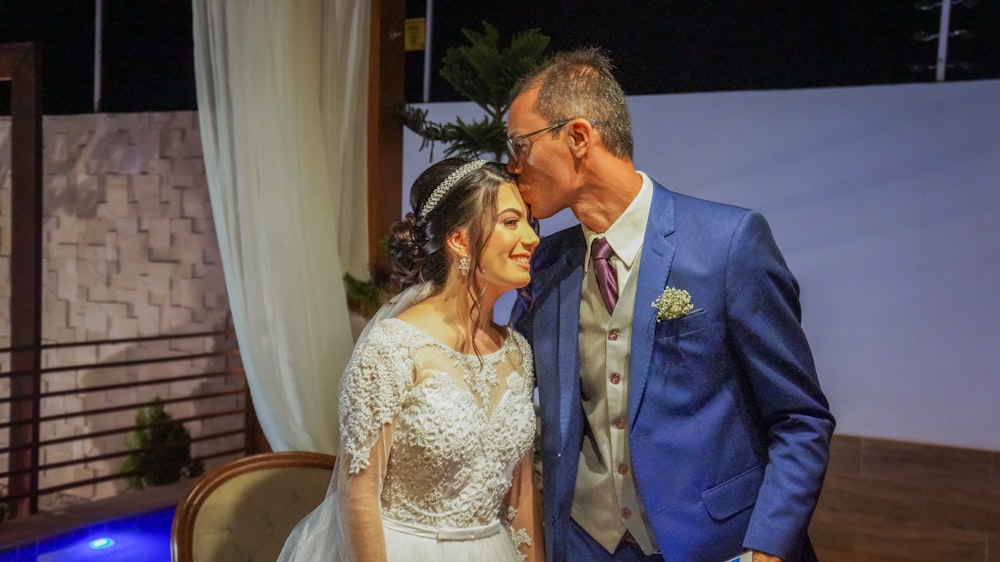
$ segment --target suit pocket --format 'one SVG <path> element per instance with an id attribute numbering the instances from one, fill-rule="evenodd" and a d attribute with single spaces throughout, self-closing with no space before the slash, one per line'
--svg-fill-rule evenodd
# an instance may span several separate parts
<path id="1" fill-rule="evenodd" d="M 714 520 L 723 520 L 754 505 L 764 477 L 764 468 L 759 465 L 714 487 L 702 492 L 702 498 L 707 510 Z"/>
<path id="2" fill-rule="evenodd" d="M 658 340 L 670 338 L 703 329 L 711 324 L 712 317 L 705 310 L 701 309 L 684 316 L 667 320 L 657 321 L 655 331 L 655 338 Z"/>

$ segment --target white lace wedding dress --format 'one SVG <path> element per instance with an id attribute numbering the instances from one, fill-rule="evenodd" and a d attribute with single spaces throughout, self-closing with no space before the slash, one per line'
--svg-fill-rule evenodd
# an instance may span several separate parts
<path id="1" fill-rule="evenodd" d="M 286 542 L 278 561 L 362 560 L 366 542 L 384 540 L 388 561 L 448 561 L 506 562 L 522 560 L 517 546 L 533 540 L 517 509 L 527 496 L 522 483 L 530 488 L 531 457 L 535 426 L 532 398 L 533 357 L 524 337 L 512 330 L 499 350 L 481 357 L 458 353 L 402 319 L 388 318 L 374 325 L 349 362 L 340 390 L 341 447 L 336 473 L 325 501 L 296 527 Z"/>

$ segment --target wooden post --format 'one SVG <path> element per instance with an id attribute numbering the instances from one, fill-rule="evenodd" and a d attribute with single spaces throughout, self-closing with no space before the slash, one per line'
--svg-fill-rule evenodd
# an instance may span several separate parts
<path id="1" fill-rule="evenodd" d="M 391 273 L 389 258 L 378 249 L 390 226 L 401 217 L 402 161 L 402 126 L 393 113 L 405 103 L 404 89 L 405 67 L 403 34 L 405 19 L 405 0 L 372 0 L 368 101 L 368 154 L 367 161 L 368 183 L 367 204 L 369 259 L 373 280 L 386 281 Z"/>
<path id="2" fill-rule="evenodd" d="M 40 372 L 42 300 L 42 95 L 41 51 L 38 45 L 31 43 L 0 45 L 0 80 L 11 82 L 11 159 L 12 247 L 10 261 L 11 283 L 10 315 L 11 329 L 11 367 L 13 372 L 10 389 L 11 404 L 10 413 L 11 422 L 30 421 L 10 427 L 10 471 L 15 473 L 9 479 L 9 495 L 30 494 L 14 501 L 18 517 L 37 512 L 38 469 L 39 457 Z"/>

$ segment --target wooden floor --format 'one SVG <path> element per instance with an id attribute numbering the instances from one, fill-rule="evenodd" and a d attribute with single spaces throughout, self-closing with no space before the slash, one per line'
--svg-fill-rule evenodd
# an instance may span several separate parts
<path id="1" fill-rule="evenodd" d="M 822 562 L 940 562 L 1000 562 L 1000 452 L 942 447 L 839 435 L 834 437 L 831 460 L 822 495 L 809 532 Z"/>
<path id="2" fill-rule="evenodd" d="M 837 435 L 834 439 L 830 464 L 821 498 L 809 530 L 821 562 L 1000 562 L 1000 452 L 983 451 L 923 445 Z M 38 517 L 8 521 L 0 535 L 0 547 L 55 533 L 80 522 L 68 517 Z M 119 508 L 136 512 L 135 507 L 117 497 Z M 95 521 L 95 514 L 81 511 L 76 518 Z M 182 490 L 170 492 L 179 497 L 189 484 Z"/>

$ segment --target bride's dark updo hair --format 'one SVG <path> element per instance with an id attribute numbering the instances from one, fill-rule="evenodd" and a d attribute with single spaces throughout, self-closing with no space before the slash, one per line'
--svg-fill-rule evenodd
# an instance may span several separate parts
<path id="1" fill-rule="evenodd" d="M 447 235 L 460 229 L 467 229 L 470 243 L 471 271 L 478 271 L 481 252 L 493 230 L 492 226 L 497 217 L 496 206 L 498 188 L 505 183 L 513 183 L 514 179 L 500 163 L 488 162 L 466 173 L 441 195 L 437 203 L 423 215 L 422 210 L 434 192 L 451 174 L 471 161 L 459 158 L 449 158 L 430 166 L 415 181 L 411 189 L 410 202 L 412 209 L 403 220 L 392 225 L 389 247 L 393 263 L 393 281 L 402 289 L 423 282 L 433 282 L 436 290 L 443 286 L 449 269 L 448 254 L 444 251 Z"/>

